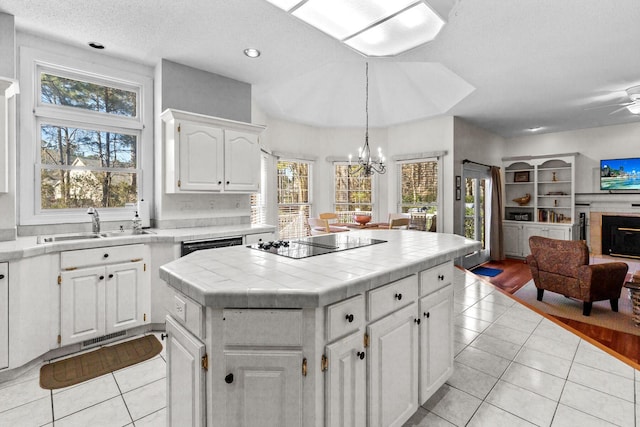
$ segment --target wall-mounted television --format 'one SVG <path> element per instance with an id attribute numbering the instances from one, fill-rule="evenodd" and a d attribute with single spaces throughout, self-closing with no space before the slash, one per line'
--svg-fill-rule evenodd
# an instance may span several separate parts
<path id="1" fill-rule="evenodd" d="M 626 158 L 622 159 L 605 159 L 600 161 L 600 189 L 605 191 L 610 190 L 618 190 L 635 191 L 640 190 L 640 158 Z"/>

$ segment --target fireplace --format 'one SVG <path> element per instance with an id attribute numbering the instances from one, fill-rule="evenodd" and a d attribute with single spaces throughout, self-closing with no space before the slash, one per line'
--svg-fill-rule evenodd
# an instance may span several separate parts
<path id="1" fill-rule="evenodd" d="M 626 216 L 608 216 L 602 215 L 602 254 L 621 257 L 636 258 L 640 259 L 640 217 Z"/>

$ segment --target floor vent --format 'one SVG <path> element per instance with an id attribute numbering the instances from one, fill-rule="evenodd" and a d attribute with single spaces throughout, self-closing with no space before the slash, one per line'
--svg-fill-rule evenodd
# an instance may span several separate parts
<path id="1" fill-rule="evenodd" d="M 127 335 L 127 331 L 122 331 L 110 334 L 100 337 L 88 340 L 82 342 L 82 349 L 93 346 L 97 344 L 102 343 L 116 339 Z"/>

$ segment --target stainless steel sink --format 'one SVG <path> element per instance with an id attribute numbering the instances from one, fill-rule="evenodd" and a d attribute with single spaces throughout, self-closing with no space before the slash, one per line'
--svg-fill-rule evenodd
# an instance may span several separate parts
<path id="1" fill-rule="evenodd" d="M 118 230 L 114 231 L 97 233 L 85 233 L 65 234 L 46 236 L 37 236 L 37 244 L 70 241 L 76 241 L 92 239 L 97 239 L 119 237 L 125 237 L 137 235 L 153 234 L 153 232 L 146 230 L 142 230 L 134 233 L 134 230 Z"/>
<path id="2" fill-rule="evenodd" d="M 66 234 L 62 235 L 42 236 L 38 236 L 37 241 L 39 243 L 46 243 L 66 241 L 83 240 L 100 238 L 104 237 L 100 234 L 96 233 L 80 233 L 76 234 Z"/>

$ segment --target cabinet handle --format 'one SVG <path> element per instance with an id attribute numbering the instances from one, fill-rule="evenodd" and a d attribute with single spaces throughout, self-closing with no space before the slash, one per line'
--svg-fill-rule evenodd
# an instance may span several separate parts
<path id="1" fill-rule="evenodd" d="M 396 292 L 395 297 L 397 300 L 401 300 L 402 299 L 402 295 L 401 293 L 397 293 Z"/>
<path id="2" fill-rule="evenodd" d="M 428 318 L 430 317 L 430 313 L 429 312 L 425 312 L 423 313 L 424 317 Z"/>
<path id="3" fill-rule="evenodd" d="M 110 279 L 114 277 L 114 275 L 113 274 L 109 274 L 108 277 Z"/>
<path id="4" fill-rule="evenodd" d="M 109 256 L 108 252 L 107 254 L 106 252 L 103 256 L 103 258 L 108 258 Z"/>
<path id="5" fill-rule="evenodd" d="M 162 338 L 160 339 L 164 341 L 165 338 L 168 338 L 168 333 L 161 333 L 160 337 Z"/>
<path id="6" fill-rule="evenodd" d="M 100 277 L 99 275 L 99 280 L 104 280 L 104 276 L 102 274 Z"/>
<path id="7" fill-rule="evenodd" d="M 357 356 L 360 360 L 364 360 L 365 356 L 365 352 L 360 352 L 359 350 L 356 354 Z"/>
<path id="8" fill-rule="evenodd" d="M 227 375 L 226 375 L 224 380 L 225 380 L 226 383 L 229 384 L 233 383 L 234 377 L 232 373 L 231 373 Z"/>
<path id="9" fill-rule="evenodd" d="M 0 280 L 5 278 L 5 275 L 4 274 L 0 274 Z"/>
<path id="10" fill-rule="evenodd" d="M 347 314 L 345 317 L 348 322 L 351 323 L 352 323 L 354 319 L 354 315 L 352 314 Z"/>
<path id="11" fill-rule="evenodd" d="M 438 275 L 438 279 L 440 280 L 444 280 L 445 279 L 444 275 Z"/>
<path id="12" fill-rule="evenodd" d="M 414 322 L 418 325 L 420 325 L 421 321 L 421 319 L 417 318 L 419 319 L 414 319 Z"/>

